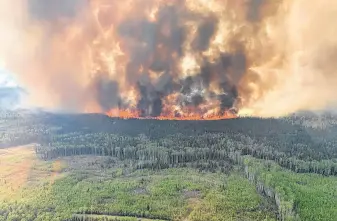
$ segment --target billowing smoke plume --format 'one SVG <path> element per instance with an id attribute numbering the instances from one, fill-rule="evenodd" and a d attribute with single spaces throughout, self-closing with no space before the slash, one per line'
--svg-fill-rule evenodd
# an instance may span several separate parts
<path id="1" fill-rule="evenodd" d="M 320 109 L 336 101 L 335 88 L 337 81 L 337 49 L 337 24 L 335 24 L 337 4 L 332 1 L 278 0 L 127 0 L 21 0 L 20 4 L 4 0 L 0 0 L 0 29 L 3 33 L 0 37 L 0 58 L 9 70 L 16 74 L 31 95 L 28 102 L 41 106 L 62 108 L 75 111 L 120 113 L 125 114 L 135 113 L 141 117 L 175 116 L 180 117 L 197 116 L 201 117 L 218 116 L 236 112 L 262 116 L 277 116 L 304 109 Z"/>

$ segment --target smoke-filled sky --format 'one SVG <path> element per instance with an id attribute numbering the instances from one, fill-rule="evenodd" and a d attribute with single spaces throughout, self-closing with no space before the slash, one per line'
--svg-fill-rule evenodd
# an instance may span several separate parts
<path id="1" fill-rule="evenodd" d="M 0 0 L 0 60 L 16 77 L 19 83 L 28 90 L 30 95 L 26 102 L 38 106 L 83 112 L 106 112 L 117 109 L 130 110 L 137 110 L 141 116 L 157 116 L 166 115 L 185 116 L 195 112 L 201 116 L 220 115 L 228 111 L 261 116 L 280 116 L 300 110 L 313 110 L 322 109 L 336 103 L 337 65 L 337 3 L 330 0 L 159 0 L 24 0 L 14 1 Z"/>

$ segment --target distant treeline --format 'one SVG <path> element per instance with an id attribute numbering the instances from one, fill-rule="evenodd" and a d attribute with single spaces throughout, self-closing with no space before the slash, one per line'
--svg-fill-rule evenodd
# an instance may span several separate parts
<path id="1" fill-rule="evenodd" d="M 337 162 L 333 160 L 303 160 L 290 153 L 283 152 L 267 145 L 258 142 L 247 136 L 241 135 L 235 135 L 231 136 L 225 133 L 205 133 L 196 137 L 192 136 L 185 136 L 181 134 L 171 135 L 161 139 L 153 140 L 144 135 L 133 137 L 104 133 L 84 134 L 71 134 L 54 136 L 48 143 L 43 143 L 36 146 L 36 152 L 41 158 L 46 160 L 64 156 L 83 155 L 96 155 L 116 157 L 121 160 L 132 160 L 138 168 L 146 168 L 159 169 L 180 166 L 191 166 L 197 168 L 215 170 L 220 167 L 224 170 L 228 169 L 238 156 L 247 155 L 266 160 L 272 160 L 284 167 L 300 173 L 316 173 L 326 175 L 337 175 Z"/>
<path id="2" fill-rule="evenodd" d="M 203 164 L 208 161 L 226 161 L 234 152 L 243 155 L 249 155 L 263 159 L 273 160 L 282 166 L 297 172 L 310 172 L 328 175 L 336 175 L 337 167 L 337 129 L 331 116 L 326 117 L 327 121 L 318 121 L 327 125 L 324 130 L 303 126 L 303 122 L 309 122 L 311 116 L 292 116 L 287 118 L 277 119 L 242 118 L 216 121 L 190 121 L 148 120 L 130 119 L 126 120 L 112 118 L 98 114 L 56 114 L 48 113 L 28 114 L 6 114 L 1 120 L 0 147 L 33 143 L 39 143 L 36 152 L 44 159 L 50 159 L 62 156 L 90 154 L 97 155 L 106 155 L 126 159 L 136 160 L 140 167 L 159 167 L 164 168 L 172 166 L 196 163 Z"/>

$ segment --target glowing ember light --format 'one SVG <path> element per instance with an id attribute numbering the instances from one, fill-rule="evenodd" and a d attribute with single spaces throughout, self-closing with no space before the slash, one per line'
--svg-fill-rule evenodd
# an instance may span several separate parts
<path id="1" fill-rule="evenodd" d="M 202 115 L 193 113 L 184 115 L 179 115 L 176 113 L 166 113 L 163 115 L 155 117 L 141 117 L 139 111 L 135 110 L 134 111 L 129 109 L 125 110 L 121 109 L 113 109 L 105 113 L 110 117 L 114 118 L 129 119 L 146 119 L 167 120 L 219 120 L 236 118 L 238 117 L 235 113 L 228 111 L 221 115 L 212 114 L 208 115 Z"/>

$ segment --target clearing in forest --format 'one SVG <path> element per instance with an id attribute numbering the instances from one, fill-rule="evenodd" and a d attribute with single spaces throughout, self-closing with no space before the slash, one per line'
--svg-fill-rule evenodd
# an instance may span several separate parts
<path id="1" fill-rule="evenodd" d="M 0 149 L 0 200 L 8 198 L 12 199 L 20 193 L 19 189 L 20 190 L 28 185 L 44 182 L 48 182 L 52 183 L 55 179 L 59 175 L 62 168 L 61 162 L 57 161 L 50 163 L 43 161 L 39 160 L 36 156 L 33 145 L 28 145 L 26 146 L 22 146 Z"/>
<path id="2" fill-rule="evenodd" d="M 96 220 L 113 221 L 167 221 L 165 220 L 155 219 L 143 218 L 127 216 L 118 216 L 100 215 L 87 215 L 77 214 L 73 217 L 82 220 L 91 220 L 95 221 Z"/>

